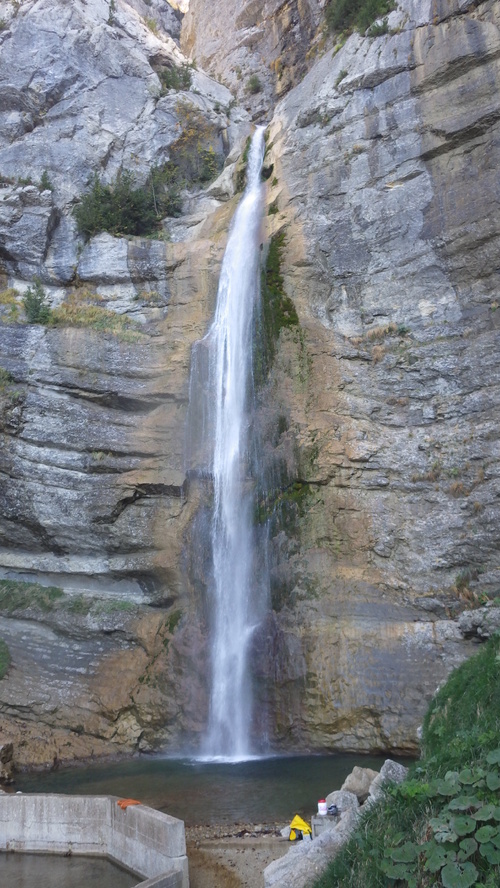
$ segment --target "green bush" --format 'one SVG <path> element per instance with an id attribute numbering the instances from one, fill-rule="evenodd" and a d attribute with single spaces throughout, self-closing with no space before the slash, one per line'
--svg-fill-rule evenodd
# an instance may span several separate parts
<path id="1" fill-rule="evenodd" d="M 326 20 L 329 27 L 335 31 L 342 31 L 355 28 L 363 34 L 375 20 L 389 13 L 394 7 L 394 0 L 331 0 L 326 10 Z"/>
<path id="2" fill-rule="evenodd" d="M 112 185 L 104 185 L 96 173 L 89 191 L 85 194 L 74 210 L 74 214 L 79 232 L 84 235 L 91 236 L 106 230 L 113 234 L 138 235 L 151 233 L 157 225 L 158 218 L 154 208 L 153 195 L 148 187 L 134 187 L 133 178 L 129 171 L 120 172 Z"/>
<path id="3" fill-rule="evenodd" d="M 152 234 L 158 230 L 162 219 L 166 216 L 179 216 L 182 211 L 181 189 L 190 185 L 206 183 L 216 177 L 221 165 L 221 157 L 217 154 L 213 145 L 217 137 L 216 127 L 207 122 L 199 110 L 187 102 L 178 101 L 176 109 L 179 120 L 180 136 L 169 146 L 170 160 L 161 166 L 153 167 L 144 185 L 135 187 L 132 174 L 128 171 L 122 171 L 112 184 L 105 185 L 95 173 L 89 188 L 73 211 L 80 234 L 90 237 L 104 231 L 114 234 L 142 236 Z"/>
<path id="4" fill-rule="evenodd" d="M 445 888 L 495 888 L 500 881 L 500 637 L 496 635 L 472 658 L 455 670 L 431 703 L 423 725 L 422 758 L 413 768 L 408 779 L 399 786 L 388 787 L 385 798 L 367 811 L 349 842 L 331 864 L 314 888 L 426 888 L 430 886 Z"/>
<path id="5" fill-rule="evenodd" d="M 39 187 L 40 191 L 48 190 L 53 191 L 53 186 L 50 180 L 47 169 L 42 174 L 40 181 Z"/>
<path id="6" fill-rule="evenodd" d="M 3 679 L 7 672 L 11 662 L 11 657 L 9 649 L 7 645 L 3 639 L 0 639 L 0 680 Z"/>
<path id="7" fill-rule="evenodd" d="M 166 91 L 172 89 L 177 91 L 182 90 L 188 91 L 192 83 L 192 69 L 189 65 L 174 66 L 160 69 L 158 73 L 162 86 L 162 91 Z"/>
<path id="8" fill-rule="evenodd" d="M 24 295 L 22 300 L 27 319 L 29 323 L 38 323 L 45 324 L 49 321 L 51 312 L 47 300 L 45 291 L 39 279 L 35 278 L 33 283 L 33 287 L 28 287 Z"/>
<path id="9" fill-rule="evenodd" d="M 262 91 L 262 84 L 260 79 L 257 74 L 253 74 L 248 78 L 246 89 L 249 94 L 253 95 L 258 93 Z"/>

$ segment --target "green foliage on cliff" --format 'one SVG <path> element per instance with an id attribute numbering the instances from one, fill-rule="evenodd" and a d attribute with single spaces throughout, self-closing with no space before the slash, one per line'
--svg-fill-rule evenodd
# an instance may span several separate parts
<path id="1" fill-rule="evenodd" d="M 247 92 L 253 95 L 259 93 L 262 89 L 262 84 L 260 79 L 257 74 L 252 74 L 248 79 L 246 88 Z"/>
<path id="2" fill-rule="evenodd" d="M 472 658 L 456 670 L 432 701 L 423 725 L 422 756 L 403 785 L 388 788 L 385 798 L 370 808 L 351 839 L 314 888 L 420 888 L 437 885 L 446 888 L 494 888 L 500 884 L 500 636 L 496 635 Z"/>
<path id="3" fill-rule="evenodd" d="M 394 7 L 392 0 L 330 0 L 325 13 L 328 26 L 335 31 L 343 31 L 355 28 L 363 34 L 376 19 L 388 14 Z"/>
<path id="4" fill-rule="evenodd" d="M 285 234 L 282 232 L 273 236 L 270 243 L 265 264 L 262 270 L 261 279 L 261 307 L 256 319 L 256 330 L 254 338 L 253 368 L 254 374 L 254 381 L 257 388 L 264 384 L 275 357 L 279 337 L 282 330 L 293 327 L 297 328 L 299 324 L 297 313 L 293 302 L 286 294 L 284 288 L 284 281 L 281 271 L 282 256 L 284 248 Z"/>
<path id="5" fill-rule="evenodd" d="M 152 233 L 159 221 L 155 210 L 152 190 L 145 187 L 134 187 L 132 173 L 123 170 L 117 177 L 113 183 L 108 185 L 104 184 L 96 173 L 93 179 L 89 191 L 82 196 L 80 203 L 73 209 L 79 232 L 89 237 L 104 231 L 114 234 L 137 235 Z"/>
<path id="6" fill-rule="evenodd" d="M 162 87 L 162 93 L 172 89 L 178 91 L 186 91 L 190 89 L 192 81 L 192 67 L 186 64 L 180 66 L 164 67 L 158 73 Z"/>
<path id="7" fill-rule="evenodd" d="M 214 148 L 217 138 L 216 127 L 205 119 L 200 110 L 185 101 L 179 101 L 175 107 L 178 118 L 179 137 L 169 146 L 170 160 L 162 165 L 152 167 L 144 185 L 137 185 L 131 172 L 126 170 L 121 171 L 112 183 L 105 185 L 96 173 L 89 184 L 89 188 L 73 211 L 79 232 L 87 238 L 104 231 L 116 235 L 144 236 L 152 234 L 159 229 L 161 220 L 167 216 L 176 217 L 182 213 L 181 188 L 207 184 L 217 175 L 223 160 Z"/>
<path id="8" fill-rule="evenodd" d="M 46 324 L 49 320 L 51 312 L 47 300 L 45 291 L 39 279 L 35 278 L 32 287 L 28 287 L 23 297 L 23 304 L 26 316 L 29 323 L 37 323 Z"/>
<path id="9" fill-rule="evenodd" d="M 3 679 L 9 668 L 11 660 L 10 652 L 8 647 L 4 640 L 0 638 L 0 680 Z"/>
<path id="10" fill-rule="evenodd" d="M 9 613 L 34 607 L 44 612 L 48 612 L 54 608 L 57 601 L 64 596 L 63 590 L 57 587 L 51 586 L 46 587 L 39 584 L 4 579 L 0 581 L 0 610 Z"/>

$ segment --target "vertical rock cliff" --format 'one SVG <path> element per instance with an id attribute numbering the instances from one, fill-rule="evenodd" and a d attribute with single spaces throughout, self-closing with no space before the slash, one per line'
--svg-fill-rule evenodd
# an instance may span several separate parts
<path id="1" fill-rule="evenodd" d="M 25 737 L 19 759 L 38 761 L 196 741 L 206 724 L 204 482 L 186 476 L 184 442 L 191 344 L 204 333 L 212 313 L 218 274 L 251 118 L 270 118 L 265 166 L 268 212 L 263 253 L 262 323 L 253 360 L 259 388 L 256 422 L 266 469 L 255 519 L 270 528 L 271 610 L 254 641 L 255 677 L 272 743 L 292 748 L 415 749 L 417 727 L 431 692 L 487 629 L 500 583 L 498 469 L 499 350 L 498 189 L 500 15 L 497 2 L 400 0 L 377 37 L 353 33 L 343 42 L 323 34 L 321 2 L 206 3 L 192 0 L 179 41 L 180 15 L 166 3 L 28 1 L 9 5 L 0 38 L 0 412 L 2 495 L 0 506 L 0 631 L 11 651 L 12 664 L 0 684 L 2 732 Z M 180 216 L 167 218 L 153 236 L 79 235 L 73 210 L 97 172 L 105 186 L 129 170 L 138 186 L 175 157 L 193 115 L 194 108 L 221 174 L 213 181 L 183 185 Z M 39 279 L 57 323 L 28 324 L 23 307 L 23 293 Z M 485 604 L 476 622 L 458 617 L 470 605 Z M 202 73 L 203 66 L 237 92 L 242 109 L 226 86 Z"/>

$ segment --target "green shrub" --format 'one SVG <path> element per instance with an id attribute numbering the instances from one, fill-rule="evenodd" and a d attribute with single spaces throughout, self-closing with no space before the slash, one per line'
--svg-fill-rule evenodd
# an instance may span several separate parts
<path id="1" fill-rule="evenodd" d="M 157 35 L 159 28 L 157 20 L 153 17 L 145 17 L 144 21 L 149 30 L 155 35 Z"/>
<path id="2" fill-rule="evenodd" d="M 199 110 L 187 102 L 177 102 L 176 109 L 179 120 L 180 136 L 169 146 L 170 160 L 161 166 L 153 167 L 144 185 L 135 187 L 132 174 L 128 171 L 121 171 L 112 184 L 105 185 L 95 173 L 89 188 L 73 211 L 80 234 L 90 237 L 104 231 L 114 234 L 142 236 L 152 234 L 158 230 L 162 219 L 166 216 L 179 216 L 182 211 L 181 189 L 186 186 L 207 183 L 217 175 L 221 165 L 221 158 L 215 151 L 214 144 L 217 138 L 217 128 L 205 119 Z"/>
<path id="3" fill-rule="evenodd" d="M 9 371 L 2 367 L 0 367 L 0 392 L 4 391 L 7 386 L 13 382 L 13 378 Z"/>
<path id="4" fill-rule="evenodd" d="M 89 191 L 82 197 L 74 212 L 79 232 L 90 237 L 105 230 L 113 234 L 138 235 L 151 233 L 159 222 L 155 212 L 152 191 L 146 187 L 134 187 L 132 174 L 126 171 L 120 172 L 112 185 L 104 185 L 96 173 Z"/>
<path id="5" fill-rule="evenodd" d="M 3 679 L 7 672 L 11 662 L 11 657 L 9 649 L 7 645 L 3 639 L 0 639 L 0 680 Z"/>
<path id="6" fill-rule="evenodd" d="M 189 65 L 174 66 L 160 69 L 158 73 L 162 86 L 162 91 L 167 91 L 171 89 L 176 90 L 189 90 L 192 83 L 192 69 Z"/>
<path id="7" fill-rule="evenodd" d="M 373 38 L 385 35 L 389 32 L 388 20 L 386 16 L 380 23 L 374 22 L 369 28 L 367 32 L 367 37 Z"/>
<path id="8" fill-rule="evenodd" d="M 249 78 L 247 82 L 246 89 L 249 94 L 253 95 L 258 93 L 262 91 L 262 84 L 260 79 L 257 74 L 252 74 Z"/>
<path id="9" fill-rule="evenodd" d="M 50 180 L 47 169 L 42 174 L 40 181 L 39 187 L 40 191 L 48 190 L 53 191 L 53 186 Z"/>
<path id="10" fill-rule="evenodd" d="M 399 786 L 388 787 L 385 797 L 367 812 L 349 842 L 331 864 L 314 888 L 385 888 L 389 886 L 409 888 L 436 886 L 447 888 L 494 887 L 500 883 L 500 636 L 496 635 L 472 658 L 455 670 L 431 703 L 423 724 L 422 758 L 413 768 L 408 779 Z"/>
<path id="11" fill-rule="evenodd" d="M 331 0 L 326 10 L 326 20 L 329 27 L 335 31 L 342 31 L 355 28 L 363 34 L 375 20 L 389 13 L 394 7 L 394 0 Z"/>
<path id="12" fill-rule="evenodd" d="M 29 323 L 36 323 L 45 324 L 49 321 L 51 313 L 47 300 L 45 291 L 39 279 L 35 278 L 33 287 L 28 287 L 24 295 L 22 300 L 26 316 Z"/>

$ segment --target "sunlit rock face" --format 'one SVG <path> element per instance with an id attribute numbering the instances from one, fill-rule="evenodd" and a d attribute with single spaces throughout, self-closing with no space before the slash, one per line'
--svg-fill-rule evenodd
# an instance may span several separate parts
<path id="1" fill-rule="evenodd" d="M 314 56 L 316 40 L 325 0 L 250 0 L 240 3 L 228 3 L 224 0 L 214 0 L 210 3 L 200 0 L 190 0 L 189 10 L 183 22 L 181 37 L 181 45 L 186 54 L 195 59 L 206 69 L 230 88 L 256 120 L 269 115 L 278 97 L 283 95 L 302 78 L 310 63 L 310 55 Z"/>
<path id="2" fill-rule="evenodd" d="M 255 728 L 279 748 L 416 750 L 417 729 L 431 693 L 452 668 L 473 651 L 477 638 L 460 611 L 500 588 L 498 487 L 499 319 L 497 176 L 498 172 L 499 4 L 402 0 L 381 37 L 351 36 L 341 49 L 309 52 L 321 23 L 321 3 L 207 3 L 191 0 L 181 46 L 198 60 L 190 92 L 162 91 L 157 68 L 187 61 L 180 50 L 178 4 L 42 1 L 6 7 L 0 59 L 0 473 L 0 564 L 3 576 L 60 587 L 63 593 L 17 592 L 1 597 L 0 636 L 8 641 L 13 664 L 0 684 L 1 740 L 18 738 L 17 761 L 43 763 L 117 751 L 196 745 L 207 724 L 206 584 L 208 507 L 206 484 L 186 473 L 185 434 L 192 343 L 204 335 L 212 316 L 222 255 L 235 205 L 235 166 L 250 131 L 249 116 L 272 116 L 265 163 L 268 208 L 265 238 L 284 232 L 280 270 L 299 321 L 281 329 L 268 379 L 260 381 L 255 427 L 270 492 L 259 521 L 269 520 L 271 592 L 269 615 L 253 639 L 253 668 L 258 700 Z M 188 100 L 218 131 L 217 151 L 227 164 L 215 183 L 185 194 L 181 217 L 166 220 L 161 239 L 118 237 L 103 232 L 85 241 L 77 235 L 72 208 L 96 171 L 109 183 L 123 167 L 144 181 L 151 166 L 165 163 L 182 126 L 177 103 Z M 25 324 L 21 293 L 39 276 L 52 307 L 85 302 L 87 291 L 117 322 L 103 326 Z M 234 104 L 229 89 L 202 73 L 203 64 L 236 89 L 251 113 Z M 264 88 L 250 97 L 245 84 L 257 72 Z M 39 187 L 45 170 L 54 190 Z"/>

